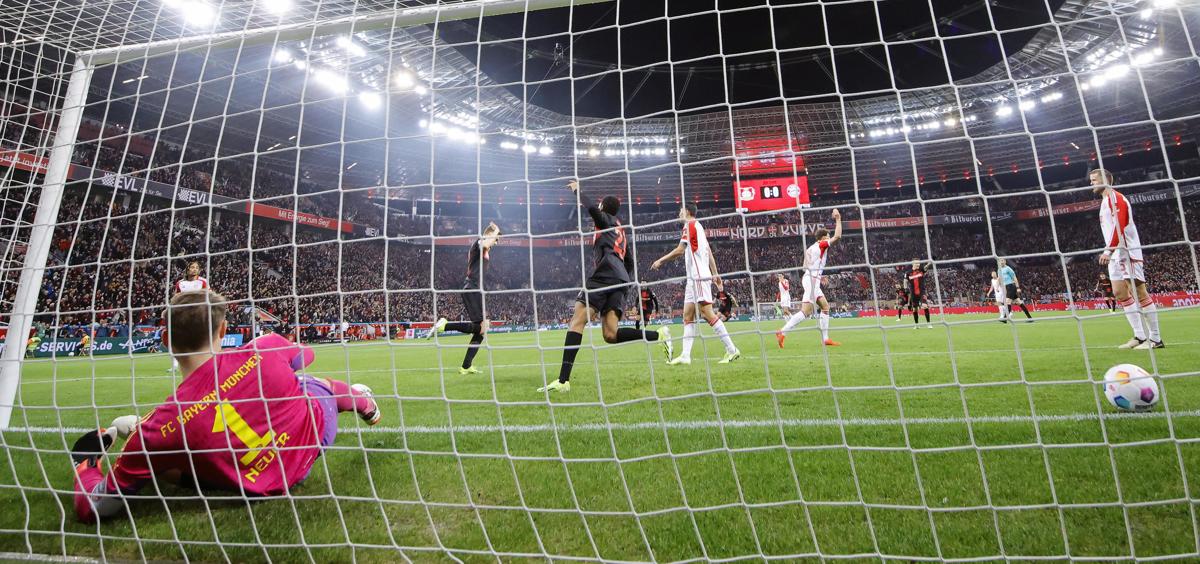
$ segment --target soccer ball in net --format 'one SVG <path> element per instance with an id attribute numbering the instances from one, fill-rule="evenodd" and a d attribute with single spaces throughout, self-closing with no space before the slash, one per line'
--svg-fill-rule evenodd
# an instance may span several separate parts
<path id="1" fill-rule="evenodd" d="M 1104 379 L 1105 395 L 1110 403 L 1119 410 L 1128 411 L 1143 411 L 1151 409 L 1159 400 L 1160 393 L 1158 385 L 1154 378 L 1145 370 L 1138 366 L 1131 364 L 1120 364 L 1110 368 L 1106 373 Z"/>

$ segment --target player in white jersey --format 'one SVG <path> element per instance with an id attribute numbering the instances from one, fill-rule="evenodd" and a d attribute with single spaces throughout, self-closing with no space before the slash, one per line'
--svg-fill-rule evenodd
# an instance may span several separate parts
<path id="1" fill-rule="evenodd" d="M 184 277 L 176 282 L 175 287 L 175 294 L 192 291 L 207 290 L 211 289 L 206 278 L 200 276 L 201 271 L 200 264 L 195 261 L 189 263 L 185 271 Z M 178 370 L 180 366 L 177 360 L 172 359 L 172 366 L 167 372 L 173 374 Z"/>
<path id="2" fill-rule="evenodd" d="M 1118 348 L 1125 349 L 1135 348 L 1142 350 L 1165 347 L 1159 331 L 1157 308 L 1147 289 L 1144 268 L 1143 254 L 1131 207 L 1124 195 L 1112 188 L 1113 176 L 1108 170 L 1096 169 L 1088 173 L 1094 194 L 1102 199 L 1099 211 L 1099 219 L 1105 243 L 1105 249 L 1099 258 L 1099 263 L 1106 266 L 1116 299 L 1123 309 L 1135 336 Z M 1130 290 L 1131 283 L 1137 291 Z M 1144 316 L 1146 328 L 1141 323 Z"/>
<path id="3" fill-rule="evenodd" d="M 832 237 L 825 228 L 819 228 L 813 233 L 817 241 L 806 249 L 804 257 L 805 272 L 802 279 L 803 293 L 800 310 L 791 316 L 780 331 L 776 333 L 777 341 L 780 348 L 784 347 L 786 332 L 814 314 L 814 304 L 820 307 L 820 313 L 817 320 L 824 344 L 828 346 L 840 346 L 838 342 L 831 340 L 828 333 L 829 323 L 829 305 L 821 288 L 821 279 L 827 259 L 830 246 L 840 240 L 842 232 L 841 213 L 836 209 L 831 212 L 835 222 L 835 230 Z"/>
<path id="4" fill-rule="evenodd" d="M 991 271 L 991 278 L 990 287 L 987 293 L 991 295 L 996 302 L 999 312 L 999 321 L 1007 323 L 1008 319 L 1008 314 L 1006 302 L 1006 293 L 1005 288 L 999 277 L 997 271 Z"/>
<path id="5" fill-rule="evenodd" d="M 664 264 L 681 256 L 685 256 L 685 292 L 683 345 L 681 355 L 669 361 L 670 365 L 688 365 L 691 360 L 691 351 L 695 338 L 699 333 L 695 323 L 697 311 L 709 324 L 720 338 L 725 348 L 726 354 L 718 364 L 727 364 L 740 358 L 740 352 L 733 343 L 721 319 L 712 308 L 713 300 L 712 284 L 716 283 L 718 290 L 723 289 L 723 283 L 717 273 L 717 267 L 703 227 L 696 217 L 697 209 L 695 204 L 685 204 L 680 211 L 679 217 L 684 225 L 680 242 L 676 248 L 653 263 L 651 268 L 657 270 Z"/>
<path id="6" fill-rule="evenodd" d="M 790 282 L 786 276 L 782 273 L 777 273 L 779 305 L 785 316 L 792 316 L 791 304 Z"/>
<path id="7" fill-rule="evenodd" d="M 176 283 L 175 293 L 210 289 L 208 282 L 204 277 L 200 276 L 200 265 L 197 261 L 189 263 L 185 272 L 185 276 Z"/>

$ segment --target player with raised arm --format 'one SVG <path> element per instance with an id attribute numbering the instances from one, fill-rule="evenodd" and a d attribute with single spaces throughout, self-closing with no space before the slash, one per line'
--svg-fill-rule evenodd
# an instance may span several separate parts
<path id="1" fill-rule="evenodd" d="M 300 371 L 314 360 L 314 351 L 271 333 L 232 351 L 221 351 L 220 342 L 226 331 L 226 298 L 208 289 L 178 293 L 171 301 L 165 314 L 169 325 L 163 340 L 187 374 L 172 395 L 146 416 L 127 415 L 117 418 L 110 428 L 89 432 L 76 441 L 71 453 L 75 466 L 75 514 L 86 523 L 117 514 L 125 507 L 123 496 L 136 494 L 152 480 L 178 481 L 256 497 L 286 494 L 288 489 L 304 480 L 324 447 L 330 446 L 336 437 L 338 412 L 355 411 L 367 424 L 375 425 L 382 415 L 367 386 L 307 376 Z M 99 466 L 103 453 L 116 437 L 129 437 L 106 475 Z"/>
<path id="2" fill-rule="evenodd" d="M 657 297 L 650 288 L 640 288 L 638 299 L 638 307 L 637 318 L 635 322 L 635 329 L 642 329 L 643 326 L 648 327 L 653 316 L 658 310 L 660 306 Z"/>
<path id="3" fill-rule="evenodd" d="M 919 259 L 913 259 L 912 268 L 906 279 L 906 288 L 909 299 L 909 308 L 912 312 L 914 323 L 914 329 L 919 327 L 919 311 L 923 306 L 926 323 L 926 327 L 932 329 L 928 304 L 926 296 L 926 285 L 925 276 L 932 263 L 921 263 Z"/>
<path id="4" fill-rule="evenodd" d="M 793 313 L 791 309 L 791 305 L 790 282 L 786 276 L 782 273 L 777 273 L 777 288 L 779 304 L 784 316 L 790 317 Z"/>
<path id="5" fill-rule="evenodd" d="M 538 389 L 539 392 L 569 392 L 571 371 L 583 337 L 582 333 L 593 312 L 601 319 L 603 340 L 613 344 L 639 340 L 660 342 L 668 359 L 671 355 L 670 331 L 665 327 L 652 331 L 618 327 L 627 295 L 631 292 L 632 274 L 634 270 L 633 255 L 628 252 L 628 241 L 625 229 L 616 215 L 620 210 L 621 201 L 614 196 L 605 196 L 598 207 L 583 192 L 578 181 L 572 180 L 567 187 L 576 194 L 580 205 L 584 205 L 594 224 L 593 247 L 593 263 L 586 281 L 585 289 L 579 292 L 565 338 L 563 356 L 558 379 Z"/>
<path id="6" fill-rule="evenodd" d="M 999 278 L 997 271 L 992 271 L 991 276 L 990 285 L 986 295 L 991 295 L 995 301 L 997 305 L 999 313 L 999 322 L 1008 323 L 1008 308 L 1005 302 L 1005 289 Z"/>
<path id="7" fill-rule="evenodd" d="M 1094 193 L 1102 199 L 1099 211 L 1100 224 L 1106 247 L 1099 258 L 1099 263 L 1106 266 L 1116 300 L 1123 310 L 1135 336 L 1118 348 L 1146 350 L 1165 347 L 1160 334 L 1157 308 L 1147 289 L 1144 270 L 1144 261 L 1140 241 L 1131 206 L 1126 197 L 1112 187 L 1113 175 L 1105 169 L 1095 169 L 1088 174 Z M 1143 327 L 1140 316 L 1144 316 L 1147 327 Z"/>
<path id="8" fill-rule="evenodd" d="M 800 310 L 791 316 L 776 334 L 778 346 L 783 349 L 787 331 L 788 331 L 814 314 L 814 304 L 820 307 L 820 313 L 817 320 L 823 343 L 827 346 L 840 346 L 839 342 L 829 339 L 829 305 L 821 288 L 821 279 L 828 256 L 828 249 L 835 243 L 839 241 L 842 233 L 841 213 L 835 208 L 831 214 L 835 221 L 835 229 L 832 237 L 826 228 L 818 228 L 814 233 L 816 241 L 806 249 L 804 256 L 805 273 L 802 280 L 803 295 Z"/>
<path id="9" fill-rule="evenodd" d="M 1098 278 L 1098 282 L 1095 291 L 1099 294 L 1103 296 L 1105 304 L 1112 313 L 1115 313 L 1117 304 L 1113 290 L 1113 285 L 1111 280 L 1106 272 L 1101 272 Z"/>
<path id="10" fill-rule="evenodd" d="M 722 316 L 723 320 L 727 322 L 733 317 L 733 310 L 738 304 L 736 298 L 724 286 L 717 292 L 717 308 L 718 314 Z"/>
<path id="11" fill-rule="evenodd" d="M 998 273 L 1001 281 L 1004 287 L 1005 295 L 1005 309 L 1006 318 L 1011 320 L 1012 304 L 1017 304 L 1029 320 L 1033 319 L 1024 302 L 1023 293 L 1021 289 L 1019 280 L 1015 272 L 1007 263 L 1005 259 L 1001 258 L 998 261 Z"/>
<path id="12" fill-rule="evenodd" d="M 733 342 L 722 320 L 713 309 L 712 284 L 716 284 L 718 291 L 723 290 L 723 283 L 717 274 L 718 270 L 703 227 L 696 218 L 697 208 L 695 204 L 689 203 L 680 207 L 679 219 L 684 224 L 680 242 L 674 249 L 654 262 L 650 268 L 657 270 L 664 264 L 681 256 L 685 257 L 684 328 L 681 354 L 667 363 L 671 365 L 690 365 L 692 348 L 699 331 L 695 324 L 697 311 L 713 329 L 724 345 L 725 354 L 718 364 L 727 364 L 740 358 L 741 354 Z"/>
<path id="13" fill-rule="evenodd" d="M 498 241 L 501 234 L 500 228 L 493 221 L 484 230 L 483 234 L 471 245 L 468 255 L 462 298 L 468 321 L 451 323 L 444 317 L 437 320 L 429 334 L 429 339 L 439 333 L 449 330 L 472 335 L 459 372 L 464 375 L 481 373 L 473 365 L 473 361 L 483 341 L 490 323 L 485 317 L 482 285 L 484 268 L 488 263 L 490 250 Z"/>

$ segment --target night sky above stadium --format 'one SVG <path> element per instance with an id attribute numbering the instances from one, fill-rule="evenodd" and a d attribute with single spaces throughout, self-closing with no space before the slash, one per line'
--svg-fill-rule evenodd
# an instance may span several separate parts
<path id="1" fill-rule="evenodd" d="M 443 39 L 454 43 L 473 42 L 457 48 L 497 82 L 531 82 L 526 93 L 518 83 L 509 88 L 514 95 L 563 114 L 607 118 L 672 110 L 689 111 L 724 102 L 777 104 L 779 98 L 831 99 L 837 93 L 852 95 L 894 88 L 909 89 L 941 85 L 974 76 L 1021 48 L 1065 0 L 955 0 L 889 0 L 885 2 L 856 1 L 819 4 L 812 0 L 766 2 L 761 0 L 719 1 L 722 17 L 715 15 L 713 2 L 653 2 L 628 0 L 529 13 L 489 18 L 480 26 L 475 22 L 442 23 L 439 32 Z M 598 75 L 571 81 L 573 64 L 575 76 Z M 684 61 L 672 67 L 666 61 Z"/>

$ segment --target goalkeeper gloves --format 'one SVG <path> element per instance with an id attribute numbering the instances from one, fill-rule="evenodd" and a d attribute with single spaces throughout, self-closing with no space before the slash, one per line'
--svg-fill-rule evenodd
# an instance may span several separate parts
<path id="1" fill-rule="evenodd" d="M 126 438 L 136 429 L 140 422 L 140 418 L 136 415 L 128 415 L 115 418 L 108 428 L 87 432 L 76 440 L 71 450 L 72 461 L 78 468 L 82 464 L 84 468 L 99 466 L 99 459 L 112 444 L 117 437 Z"/>

